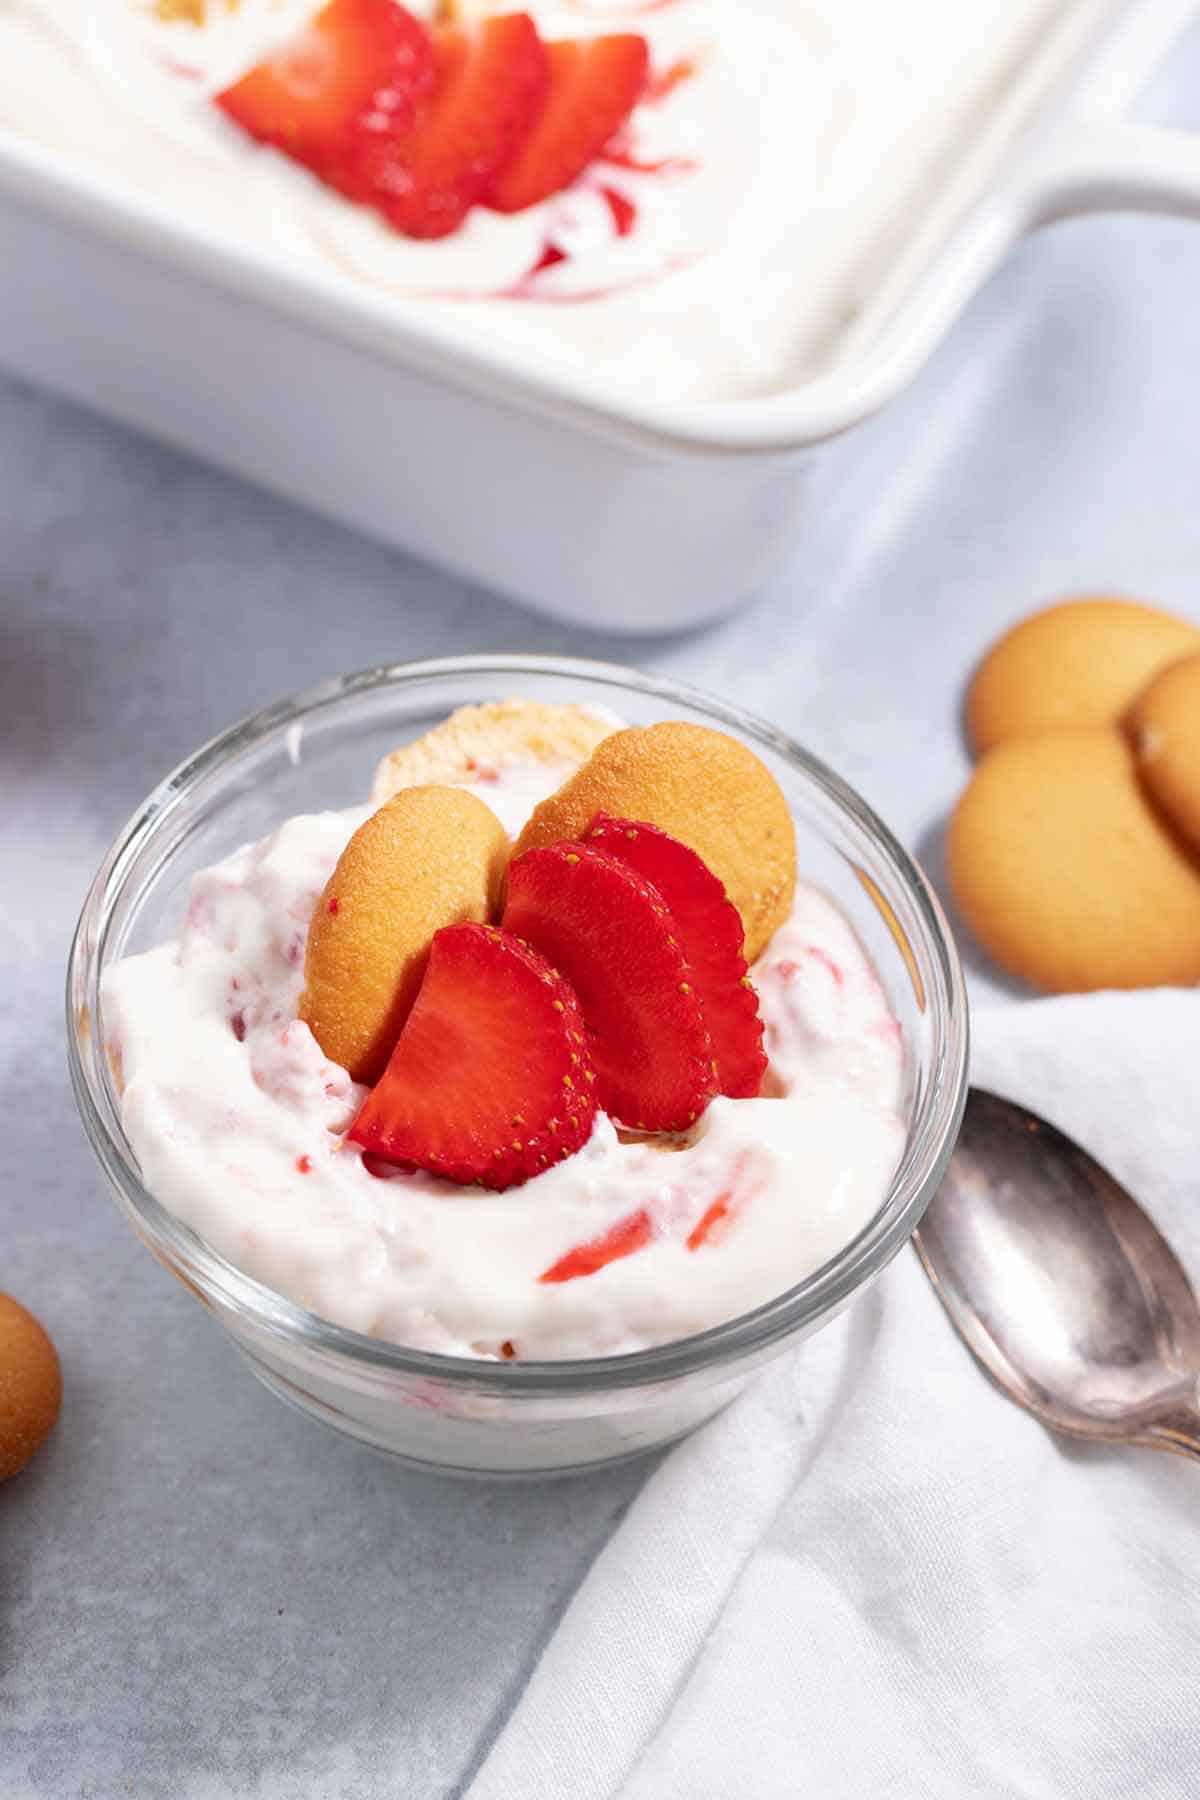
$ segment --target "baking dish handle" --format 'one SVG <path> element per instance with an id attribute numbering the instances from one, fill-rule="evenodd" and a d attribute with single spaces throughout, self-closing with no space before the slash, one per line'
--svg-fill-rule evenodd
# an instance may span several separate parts
<path id="1" fill-rule="evenodd" d="M 1200 134 L 1178 129 L 1137 124 L 1118 119 L 1080 116 L 1041 142 L 1019 186 L 1026 209 L 1023 224 L 1030 229 L 1060 220 L 1099 212 L 1130 211 L 1200 218 Z"/>

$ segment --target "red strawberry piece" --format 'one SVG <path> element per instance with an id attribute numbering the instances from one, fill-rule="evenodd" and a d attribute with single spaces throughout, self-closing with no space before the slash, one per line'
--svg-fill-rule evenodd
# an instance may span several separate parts
<path id="1" fill-rule="evenodd" d="M 530 946 L 493 927 L 469 923 L 442 928 L 433 937 L 427 969 L 413 1007 L 385 1071 L 350 1128 L 348 1137 L 373 1157 L 422 1168 L 454 1181 L 501 1189 L 515 1186 L 580 1149 L 590 1136 L 596 1109 L 593 1075 L 578 1002 L 567 982 Z"/>
<path id="2" fill-rule="evenodd" d="M 487 203 L 500 212 L 518 212 L 569 186 L 598 155 L 625 122 L 645 88 L 650 64 L 646 40 L 638 34 L 620 34 L 580 40 L 559 40 L 548 44 L 549 80 L 547 92 L 532 126 L 497 172 L 487 192 Z"/>
<path id="3" fill-rule="evenodd" d="M 744 933 L 741 917 L 727 896 L 723 885 L 696 852 L 651 824 L 599 816 L 585 835 L 585 840 L 626 862 L 655 887 L 671 913 L 699 995 L 717 1064 L 719 1092 L 735 1098 L 757 1095 L 767 1066 L 757 994 L 747 978 L 747 966 L 742 953 Z"/>
<path id="4" fill-rule="evenodd" d="M 750 1151 L 742 1151 L 734 1162 L 730 1186 L 712 1201 L 686 1239 L 687 1250 L 694 1251 L 721 1241 L 737 1219 L 754 1200 L 759 1197 L 768 1184 L 769 1178 L 762 1162 Z"/>
<path id="5" fill-rule="evenodd" d="M 393 0 L 331 0 L 298 36 L 275 51 L 216 98 L 216 105 L 253 137 L 276 147 L 354 197 L 364 198 L 360 169 L 369 161 L 370 145 L 411 125 L 416 104 L 433 86 L 434 53 L 426 26 Z"/>
<path id="6" fill-rule="evenodd" d="M 559 1283 L 593 1274 L 614 1261 L 632 1254 L 650 1242 L 653 1232 L 649 1214 L 642 1208 L 611 1226 L 609 1230 L 597 1238 L 571 1249 L 538 1277 L 540 1284 Z"/>
<path id="7" fill-rule="evenodd" d="M 686 1244 L 689 1251 L 696 1251 L 710 1240 L 729 1216 L 732 1202 L 732 1195 L 727 1192 L 719 1195 L 709 1206 L 687 1238 Z"/>
<path id="8" fill-rule="evenodd" d="M 591 845 L 563 842 L 529 850 L 510 863 L 504 929 L 534 945 L 560 970 L 576 991 L 586 1023 L 600 1106 L 625 1124 L 649 1131 L 683 1130 L 691 1124 L 716 1091 L 716 1073 L 711 1044 L 690 970 L 669 912 L 655 888 L 627 863 Z"/>
<path id="9" fill-rule="evenodd" d="M 548 76 L 547 50 L 528 14 L 519 13 L 486 19 L 472 29 L 436 28 L 433 37 L 436 78 L 431 98 L 420 111 L 413 129 L 375 147 L 368 172 L 376 203 L 396 229 L 416 238 L 438 238 L 455 231 L 474 202 L 481 200 L 493 175 L 529 128 L 541 104 Z"/>

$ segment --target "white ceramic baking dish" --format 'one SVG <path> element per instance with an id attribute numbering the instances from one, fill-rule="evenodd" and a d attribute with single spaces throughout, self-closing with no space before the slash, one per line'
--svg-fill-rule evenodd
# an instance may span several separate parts
<path id="1" fill-rule="evenodd" d="M 1200 216 L 1200 136 L 1126 123 L 1121 116 L 1150 68 L 1196 9 L 1195 0 L 1077 0 L 980 137 L 819 378 L 762 398 L 702 403 L 659 402 L 653 394 L 616 398 L 594 371 L 561 376 L 515 369 L 496 348 L 453 340 L 432 308 L 418 327 L 394 318 L 383 301 L 334 277 L 299 276 L 172 213 L 167 201 L 136 196 L 0 130 L 0 364 L 537 607 L 580 624 L 652 631 L 695 625 L 751 596 L 801 535 L 819 449 L 879 408 L 921 367 L 973 292 L 1026 231 L 1065 217 L 1118 208 Z"/>

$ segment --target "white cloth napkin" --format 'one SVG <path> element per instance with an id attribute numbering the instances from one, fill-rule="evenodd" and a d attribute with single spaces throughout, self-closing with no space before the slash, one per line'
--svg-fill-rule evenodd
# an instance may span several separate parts
<path id="1" fill-rule="evenodd" d="M 656 1471 L 586 1577 L 468 1793 L 471 1800 L 878 1800 L 1195 1800 L 1200 1793 L 1200 1465 L 1158 1452 L 1107 1450 L 1056 1440 L 991 1387 L 954 1334 L 909 1249 L 845 1318 L 771 1367 L 728 1412 L 674 1451 Z M 974 1081 L 1032 1105 L 1088 1147 L 1143 1199 L 1196 1279 L 1200 1274 L 1200 994 L 1162 991 L 1038 1001 L 976 1013 Z"/>

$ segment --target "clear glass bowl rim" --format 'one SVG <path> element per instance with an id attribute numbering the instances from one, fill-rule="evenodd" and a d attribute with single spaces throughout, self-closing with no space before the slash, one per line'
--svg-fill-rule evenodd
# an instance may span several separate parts
<path id="1" fill-rule="evenodd" d="M 827 766 L 776 727 L 687 683 L 600 661 L 548 656 L 495 654 L 452 657 L 378 666 L 331 680 L 271 705 L 215 736 L 161 781 L 135 811 L 106 854 L 86 898 L 68 956 L 66 1003 L 68 1061 L 75 1097 L 91 1146 L 140 1236 L 206 1304 L 297 1348 L 385 1371 L 501 1396 L 581 1393 L 659 1383 L 756 1356 L 838 1306 L 882 1269 L 910 1237 L 943 1176 L 958 1133 L 967 1092 L 968 1009 L 961 963 L 940 904 L 921 870 L 864 800 Z M 689 706 L 786 759 L 860 831 L 913 903 L 920 930 L 914 948 L 934 1035 L 931 1077 L 888 1197 L 869 1224 L 830 1261 L 762 1306 L 697 1334 L 649 1349 L 598 1358 L 500 1363 L 411 1349 L 342 1327 L 287 1299 L 230 1263 L 164 1207 L 144 1186 L 124 1131 L 98 1035 L 80 1021 L 99 1019 L 98 990 L 111 914 L 131 864 L 158 826 L 181 808 L 210 773 L 255 742 L 362 692 L 472 676 L 571 678 Z"/>

